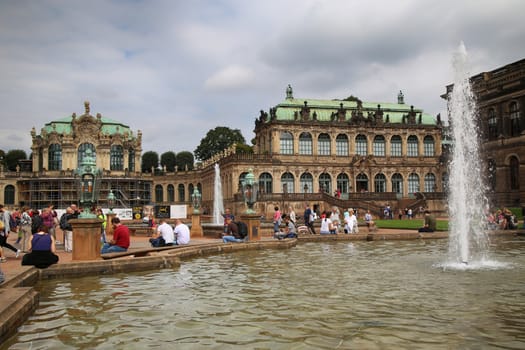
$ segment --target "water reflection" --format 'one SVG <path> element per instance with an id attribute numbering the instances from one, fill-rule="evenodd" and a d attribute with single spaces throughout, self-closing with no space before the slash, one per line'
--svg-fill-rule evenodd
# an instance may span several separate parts
<path id="1" fill-rule="evenodd" d="M 2 349 L 77 348 L 117 349 L 170 348 L 199 349 L 203 348 L 224 349 L 335 349 L 406 349 L 525 348 L 524 293 L 525 240 L 494 242 L 494 256 L 501 266 L 496 269 L 447 270 L 439 266 L 447 250 L 447 241 L 378 242 L 301 244 L 290 250 L 270 250 L 220 255 L 186 261 L 179 269 L 134 274 L 92 277 L 62 281 L 47 281 L 39 286 L 42 292 L 40 307 L 36 313 Z"/>

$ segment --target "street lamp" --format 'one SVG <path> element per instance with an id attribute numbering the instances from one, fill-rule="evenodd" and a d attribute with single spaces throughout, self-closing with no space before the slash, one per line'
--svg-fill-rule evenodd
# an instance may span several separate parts
<path id="1" fill-rule="evenodd" d="M 194 210 L 194 214 L 199 214 L 200 211 L 199 210 L 201 205 L 201 201 L 202 197 L 197 187 L 195 187 L 192 195 L 191 196 L 193 206 Z"/>
<path id="2" fill-rule="evenodd" d="M 109 209 L 109 212 L 107 213 L 113 213 L 113 211 L 112 211 L 115 206 L 116 202 L 116 198 L 111 189 L 107 197 L 107 201 Z"/>
<path id="3" fill-rule="evenodd" d="M 96 213 L 91 212 L 98 199 L 100 177 L 101 171 L 96 168 L 96 161 L 92 154 L 92 150 L 87 149 L 84 154 L 80 167 L 76 171 L 79 176 L 78 186 L 77 191 L 78 191 L 79 203 L 83 210 L 79 217 L 82 218 L 96 218 Z"/>
<path id="4" fill-rule="evenodd" d="M 258 182 L 255 181 L 255 177 L 251 168 L 250 168 L 242 183 L 243 194 L 244 200 L 247 206 L 246 214 L 254 214 L 256 213 L 253 207 L 257 200 L 258 188 Z"/>

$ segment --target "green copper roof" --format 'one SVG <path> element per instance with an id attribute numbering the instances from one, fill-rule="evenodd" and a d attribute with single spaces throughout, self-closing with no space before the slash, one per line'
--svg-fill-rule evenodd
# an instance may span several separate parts
<path id="1" fill-rule="evenodd" d="M 346 120 L 350 120 L 352 111 L 357 111 L 358 106 L 356 101 L 331 100 L 288 98 L 276 106 L 276 116 L 277 120 L 294 120 L 294 112 L 300 113 L 306 100 L 311 117 L 315 111 L 318 121 L 330 121 L 332 113 L 337 113 L 342 103 L 344 109 L 346 109 Z M 411 106 L 406 104 L 400 103 L 370 102 L 362 102 L 362 110 L 365 117 L 371 112 L 376 112 L 379 104 L 383 114 L 383 120 L 386 121 L 387 114 L 391 123 L 401 123 L 403 116 L 408 114 L 411 110 Z M 420 109 L 413 107 L 418 119 L 421 113 L 421 124 L 431 125 L 435 125 L 436 121 L 434 117 Z"/>
<path id="2" fill-rule="evenodd" d="M 100 130 L 103 134 L 110 135 L 116 134 L 118 133 L 122 134 L 127 133 L 131 139 L 133 134 L 129 126 L 108 118 L 102 117 L 100 118 L 102 125 Z M 43 129 L 48 133 L 55 131 L 60 134 L 72 134 L 72 124 L 73 116 L 67 117 L 46 123 Z M 81 117 L 75 117 L 78 119 Z"/>

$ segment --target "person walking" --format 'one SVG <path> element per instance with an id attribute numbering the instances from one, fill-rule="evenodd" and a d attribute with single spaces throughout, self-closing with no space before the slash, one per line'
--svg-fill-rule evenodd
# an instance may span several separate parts
<path id="1" fill-rule="evenodd" d="M 0 204 L 0 247 L 5 247 L 11 250 L 15 253 L 15 257 L 18 258 L 21 252 L 20 250 L 14 247 L 6 241 L 10 232 L 10 226 L 11 214 L 6 210 L 2 204 Z"/>
<path id="2" fill-rule="evenodd" d="M 305 209 L 303 216 L 304 222 L 307 227 L 312 234 L 316 234 L 313 224 L 314 224 L 314 216 L 313 212 L 310 208 L 309 204 L 306 204 Z"/>
<path id="3" fill-rule="evenodd" d="M 32 219 L 30 215 L 30 208 L 26 206 L 22 207 L 22 212 L 20 222 L 20 230 L 22 233 L 21 246 L 21 250 L 25 253 L 29 251 L 27 249 L 30 239 L 31 241 L 32 235 L 31 229 L 32 225 Z"/>

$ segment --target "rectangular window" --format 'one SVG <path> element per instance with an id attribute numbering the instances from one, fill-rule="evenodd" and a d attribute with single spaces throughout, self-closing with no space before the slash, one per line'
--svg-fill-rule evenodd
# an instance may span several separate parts
<path id="1" fill-rule="evenodd" d="M 336 155 L 339 156 L 347 156 L 349 155 L 348 142 L 345 140 L 336 140 Z"/>
<path id="2" fill-rule="evenodd" d="M 382 142 L 374 142 L 373 146 L 374 148 L 374 156 L 383 157 L 385 156 L 385 144 Z"/>
<path id="3" fill-rule="evenodd" d="M 280 146 L 281 154 L 293 154 L 293 139 L 281 139 L 280 142 Z"/>
<path id="4" fill-rule="evenodd" d="M 328 141 L 318 141 L 318 153 L 319 155 L 323 155 L 325 156 L 330 155 L 330 142 Z"/>
<path id="5" fill-rule="evenodd" d="M 299 154 L 307 155 L 311 155 L 312 153 L 312 144 L 311 140 L 300 140 L 299 143 Z"/>

